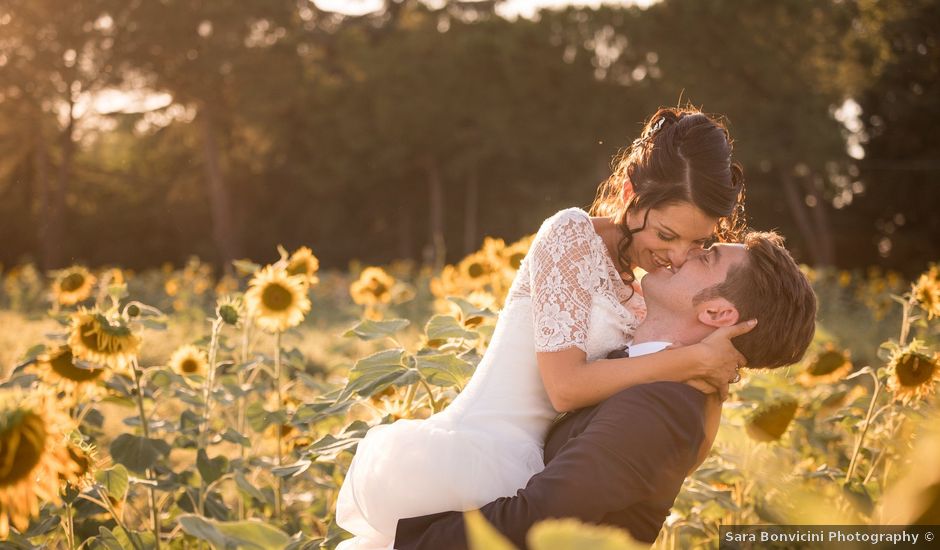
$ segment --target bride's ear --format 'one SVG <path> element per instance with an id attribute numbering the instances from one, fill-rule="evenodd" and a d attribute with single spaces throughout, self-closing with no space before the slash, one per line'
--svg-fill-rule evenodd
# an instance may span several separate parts
<path id="1" fill-rule="evenodd" d="M 697 316 L 699 321 L 704 324 L 715 328 L 736 325 L 739 319 L 739 312 L 733 304 L 724 298 L 716 297 L 699 303 L 697 307 Z"/>
<path id="2" fill-rule="evenodd" d="M 623 184 L 622 193 L 621 197 L 624 204 L 625 204 L 629 201 L 630 197 L 634 195 L 634 190 L 632 182 L 629 176 L 625 176 L 625 179 Z"/>

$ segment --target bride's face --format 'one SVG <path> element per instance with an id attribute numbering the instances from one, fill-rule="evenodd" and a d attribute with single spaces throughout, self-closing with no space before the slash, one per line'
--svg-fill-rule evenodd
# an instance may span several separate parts
<path id="1" fill-rule="evenodd" d="M 647 272 L 663 269 L 675 272 L 690 258 L 698 254 L 713 235 L 719 219 L 710 216 L 691 203 L 683 202 L 650 209 L 638 211 L 627 214 L 628 227 L 635 228 L 641 227 L 646 216 L 646 226 L 641 230 L 633 233 L 633 240 L 629 249 L 632 264 L 641 268 Z"/>

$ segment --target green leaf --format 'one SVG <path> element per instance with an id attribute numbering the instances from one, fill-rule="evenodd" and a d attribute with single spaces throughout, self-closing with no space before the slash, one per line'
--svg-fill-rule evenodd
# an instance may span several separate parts
<path id="1" fill-rule="evenodd" d="M 470 550 L 516 550 L 515 546 L 486 520 L 478 510 L 464 511 L 464 517 L 466 528 L 468 541 Z"/>
<path id="2" fill-rule="evenodd" d="M 343 334 L 344 337 L 357 337 L 365 341 L 374 340 L 386 337 L 393 337 L 394 334 L 409 325 L 410 321 L 403 319 L 395 319 L 376 321 L 366 319 L 356 325 Z"/>
<path id="3" fill-rule="evenodd" d="M 288 420 L 286 412 L 282 410 L 274 411 L 269 411 L 264 408 L 260 402 L 253 402 L 246 408 L 246 417 L 253 430 L 257 432 L 261 432 L 269 426 L 273 424 L 286 424 Z"/>
<path id="4" fill-rule="evenodd" d="M 95 481 L 103 486 L 109 496 L 119 502 L 123 500 L 126 494 L 129 483 L 129 478 L 127 469 L 121 464 L 117 464 L 108 469 L 99 471 L 95 474 Z"/>
<path id="5" fill-rule="evenodd" d="M 268 502 L 270 504 L 264 493 L 253 484 L 248 481 L 241 472 L 236 472 L 235 477 L 236 485 L 249 496 L 257 500 L 262 503 Z"/>
<path id="6" fill-rule="evenodd" d="M 271 469 L 272 474 L 278 477 L 285 478 L 295 477 L 308 469 L 311 464 L 310 460 L 301 459 L 291 464 L 279 466 Z"/>
<path id="7" fill-rule="evenodd" d="M 497 315 L 489 309 L 482 309 L 477 307 L 468 301 L 461 298 L 452 296 L 447 298 L 450 301 L 458 306 L 461 311 L 461 318 L 465 323 L 472 319 L 479 318 L 491 318 Z"/>
<path id="8" fill-rule="evenodd" d="M 370 426 L 362 421 L 355 421 L 347 427 L 338 437 L 328 434 L 310 446 L 308 450 L 325 459 L 334 460 L 337 455 L 345 450 L 351 450 L 364 437 Z"/>
<path id="9" fill-rule="evenodd" d="M 462 387 L 474 372 L 474 366 L 451 353 L 440 353 L 436 354 L 416 356 L 418 370 L 428 383 L 441 387 L 458 386 Z"/>
<path id="10" fill-rule="evenodd" d="M 219 456 L 209 459 L 205 449 L 199 449 L 197 453 L 197 461 L 196 459 L 197 468 L 203 480 L 207 485 L 212 483 L 222 477 L 228 471 L 228 459 L 223 456 Z"/>
<path id="11" fill-rule="evenodd" d="M 121 434 L 110 444 L 110 453 L 115 462 L 122 464 L 132 471 L 141 472 L 153 466 L 160 456 L 166 456 L 171 450 L 170 446 L 164 441 L 160 439 L 146 438 L 129 434 Z"/>
<path id="12" fill-rule="evenodd" d="M 280 550 L 289 544 L 291 539 L 288 535 L 271 525 L 256 519 L 228 522 L 206 519 L 191 513 L 178 517 L 179 524 L 187 534 L 208 542 L 215 548 L 219 550 L 226 550 L 231 547 L 252 550 Z"/>
<path id="13" fill-rule="evenodd" d="M 96 545 L 92 546 L 96 548 L 102 547 L 108 550 L 125 550 L 118 539 L 110 530 L 103 526 L 99 526 L 99 535 L 95 539 Z"/>
<path id="14" fill-rule="evenodd" d="M 530 530 L 527 536 L 527 544 L 531 550 L 580 550 L 586 548 L 594 550 L 648 550 L 649 546 L 636 541 L 624 530 L 611 527 L 586 524 L 574 519 L 555 519 L 542 521 L 534 525 Z"/>
<path id="15" fill-rule="evenodd" d="M 233 428 L 229 427 L 221 436 L 223 440 L 238 444 L 244 447 L 250 447 L 251 443 L 250 439 L 245 436 L 237 431 Z"/>
<path id="16" fill-rule="evenodd" d="M 367 397 L 382 390 L 391 385 L 402 386 L 413 384 L 419 380 L 418 373 L 407 368 L 403 363 L 405 359 L 405 351 L 399 348 L 382 351 L 359 360 L 350 372 L 349 381 L 337 401 L 343 401 L 354 393 Z"/>
<path id="17" fill-rule="evenodd" d="M 425 327 L 425 331 L 429 342 L 437 342 L 449 339 L 462 339 L 473 340 L 478 338 L 478 334 L 473 331 L 465 330 L 454 316 L 437 314 L 433 316 L 428 322 Z"/>

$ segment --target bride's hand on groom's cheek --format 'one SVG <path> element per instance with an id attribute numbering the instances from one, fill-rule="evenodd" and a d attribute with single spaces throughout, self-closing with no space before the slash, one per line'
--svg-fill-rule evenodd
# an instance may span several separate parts
<path id="1" fill-rule="evenodd" d="M 738 369 L 746 364 L 746 359 L 734 346 L 731 339 L 749 332 L 756 326 L 756 320 L 751 320 L 727 327 L 721 327 L 705 338 L 698 344 L 690 346 L 695 349 L 698 360 L 698 368 L 695 375 L 691 376 L 690 380 L 700 380 L 713 388 L 718 393 L 723 401 L 727 398 L 729 384 L 739 380 Z"/>

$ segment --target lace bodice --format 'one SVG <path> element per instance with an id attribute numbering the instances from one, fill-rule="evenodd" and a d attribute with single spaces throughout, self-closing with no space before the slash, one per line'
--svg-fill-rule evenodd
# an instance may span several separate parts
<path id="1" fill-rule="evenodd" d="M 520 268 L 506 303 L 507 309 L 513 300 L 531 297 L 536 351 L 543 352 L 559 351 L 574 346 L 588 353 L 587 342 L 593 307 L 596 301 L 605 301 L 619 319 L 622 330 L 630 335 L 645 316 L 645 304 L 640 293 L 624 283 L 608 252 L 603 240 L 596 232 L 588 214 L 579 208 L 568 208 L 545 220 Z"/>

